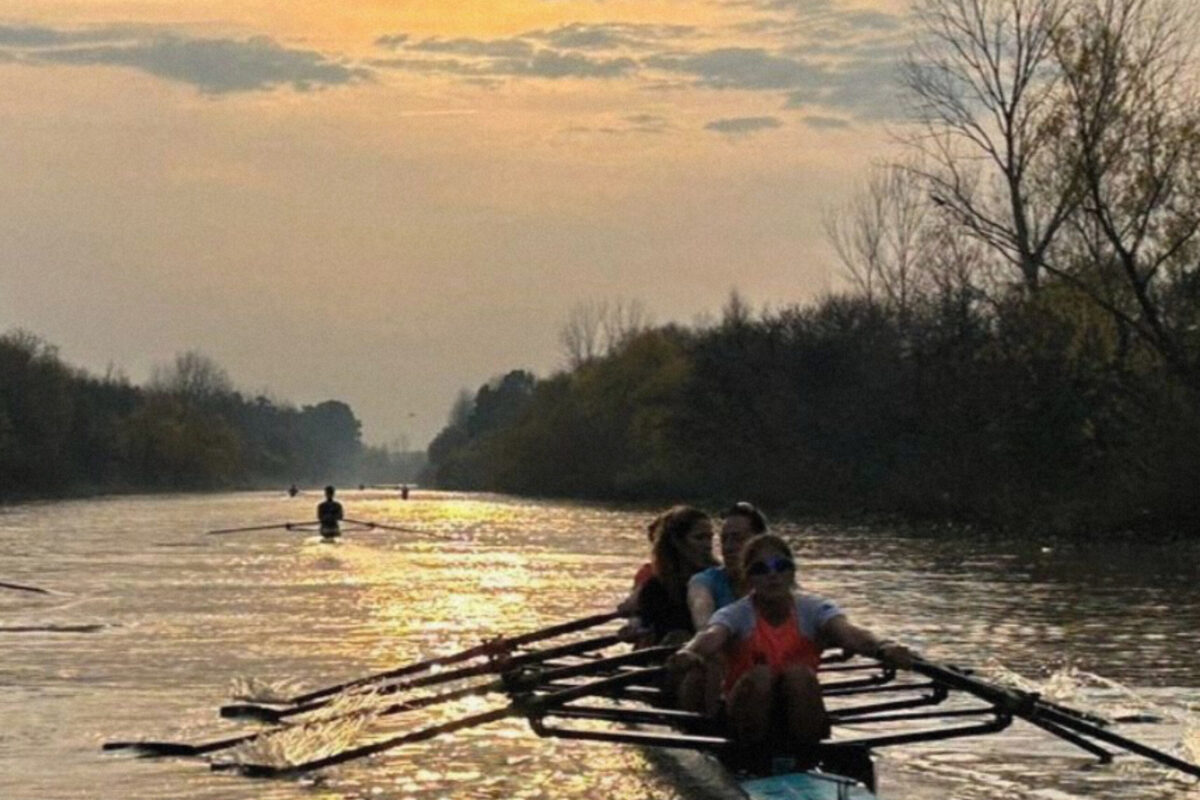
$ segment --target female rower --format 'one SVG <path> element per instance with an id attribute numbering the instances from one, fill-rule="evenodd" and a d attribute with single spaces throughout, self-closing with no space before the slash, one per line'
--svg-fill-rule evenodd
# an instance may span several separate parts
<path id="1" fill-rule="evenodd" d="M 767 532 L 767 522 L 763 513 L 750 503 L 742 501 L 735 504 L 721 514 L 722 522 L 719 537 L 719 543 L 723 564 L 710 567 L 692 576 L 688 583 L 687 600 L 694 628 L 699 631 L 704 628 L 715 611 L 732 603 L 746 592 L 745 580 L 741 568 L 741 554 L 748 541 L 755 536 Z"/>
<path id="2" fill-rule="evenodd" d="M 753 504 L 743 501 L 735 504 L 723 512 L 719 540 L 723 565 L 710 567 L 692 576 L 688 583 L 687 602 L 694 630 L 704 630 L 715 611 L 733 603 L 747 592 L 745 577 L 741 568 L 741 552 L 750 539 L 767 531 L 767 519 Z M 679 678 L 678 703 L 680 709 L 714 715 L 719 711 L 725 672 L 725 659 L 720 653 L 686 672 Z"/>
<path id="3" fill-rule="evenodd" d="M 747 596 L 715 613 L 706 627 L 672 656 L 667 665 L 675 672 L 686 671 L 723 653 L 728 664 L 725 680 L 725 710 L 733 737 L 749 749 L 764 745 L 776 731 L 795 749 L 815 743 L 828 735 L 828 721 L 817 676 L 822 651 L 827 647 L 841 647 L 854 653 L 875 657 L 898 666 L 908 666 L 914 654 L 901 645 L 881 640 L 869 631 L 851 624 L 836 604 L 820 597 L 795 593 L 795 564 L 790 546 L 779 537 L 765 533 L 748 541 L 741 558 L 750 592 Z"/>
<path id="4" fill-rule="evenodd" d="M 716 563 L 712 549 L 713 529 L 709 516 L 696 508 L 680 505 L 670 509 L 662 516 L 661 526 L 654 544 L 652 561 L 654 573 L 638 591 L 637 615 L 646 631 L 645 641 L 656 643 L 685 641 L 695 630 L 687 604 L 687 585 L 692 575 Z"/>
<path id="5" fill-rule="evenodd" d="M 618 605 L 617 611 L 626 616 L 631 616 L 637 613 L 638 599 L 641 589 L 654 574 L 653 560 L 642 563 L 635 574 L 630 594 Z M 650 547 L 652 552 L 667 511 L 656 516 L 647 526 L 647 535 Z"/>

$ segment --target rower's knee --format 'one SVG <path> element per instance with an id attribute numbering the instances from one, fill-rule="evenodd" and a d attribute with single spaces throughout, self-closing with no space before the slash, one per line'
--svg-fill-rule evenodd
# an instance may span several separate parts
<path id="1" fill-rule="evenodd" d="M 814 671 L 804 666 L 795 666 L 786 670 L 780 675 L 779 688 L 790 736 L 799 744 L 808 744 L 817 742 L 829 736 L 829 725 L 819 681 Z"/>
<path id="2" fill-rule="evenodd" d="M 744 744 L 753 744 L 764 741 L 768 737 L 771 717 L 774 677 L 766 666 L 753 668 L 738 678 L 728 696 L 728 717 L 734 737 Z"/>

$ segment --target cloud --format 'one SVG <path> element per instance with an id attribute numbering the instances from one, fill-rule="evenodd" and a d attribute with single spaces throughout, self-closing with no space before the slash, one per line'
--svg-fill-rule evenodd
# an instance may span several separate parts
<path id="1" fill-rule="evenodd" d="M 663 70 L 697 75 L 700 85 L 712 88 L 725 89 L 776 90 L 793 88 L 819 81 L 822 76 L 822 71 L 799 60 L 772 54 L 760 48 L 724 48 L 697 54 L 652 56 L 644 61 L 647 66 Z"/>
<path id="2" fill-rule="evenodd" d="M 733 136 L 741 136 L 764 130 L 778 128 L 783 126 L 783 122 L 775 117 L 765 116 L 717 119 L 708 123 L 703 127 L 708 130 Z"/>
<path id="3" fill-rule="evenodd" d="M 589 56 L 573 52 L 559 52 L 543 48 L 526 57 L 486 57 L 472 61 L 455 58 L 399 58 L 374 60 L 373 66 L 427 73 L 439 72 L 481 78 L 500 76 L 513 76 L 550 79 L 573 78 L 614 78 L 632 73 L 638 65 L 629 57 L 604 58 Z"/>
<path id="4" fill-rule="evenodd" d="M 449 39 L 431 38 L 421 41 L 408 44 L 407 49 L 421 52 L 448 53 L 461 55 L 503 58 L 522 58 L 531 56 L 535 50 L 529 42 L 518 39 L 483 40 L 464 38 Z"/>
<path id="5" fill-rule="evenodd" d="M 617 22 L 593 24 L 575 22 L 563 25 L 551 30 L 537 30 L 524 33 L 523 37 L 544 42 L 553 47 L 585 50 L 626 48 L 631 49 L 641 49 L 654 46 L 658 42 L 686 37 L 695 31 L 694 26 L 676 25 L 661 25 L 622 23 Z"/>
<path id="6" fill-rule="evenodd" d="M 838 117 L 815 115 L 810 115 L 802 118 L 803 124 L 815 129 L 843 129 L 848 128 L 852 125 L 848 120 Z"/>
<path id="7" fill-rule="evenodd" d="M 896 119 L 904 114 L 900 77 L 896 62 L 889 60 L 861 59 L 843 64 L 827 73 L 821 81 L 788 93 L 785 107 L 791 109 L 813 106 L 846 110 L 863 119 Z"/>
<path id="8" fill-rule="evenodd" d="M 122 38 L 128 33 L 127 29 L 106 27 L 94 29 L 64 30 L 35 26 L 22 26 L 0 25 L 0 47 L 34 48 L 60 46 L 84 43 L 107 42 Z"/>
<path id="9" fill-rule="evenodd" d="M 883 119 L 894 115 L 897 110 L 895 73 L 904 33 L 902 18 L 879 10 L 843 10 L 831 0 L 740 0 L 726 3 L 747 10 L 743 20 L 720 30 L 744 38 L 746 46 L 698 47 L 707 31 L 688 25 L 662 25 L 619 22 L 574 22 L 503 38 L 428 38 L 416 42 L 405 32 L 378 38 L 376 44 L 396 51 L 396 58 L 374 62 L 376 66 L 425 73 L 443 73 L 471 80 L 515 78 L 637 79 L 643 91 L 705 89 L 777 94 L 786 109 L 813 106 L 862 119 Z"/>
<path id="10" fill-rule="evenodd" d="M 299 91 L 345 84 L 370 77 L 366 70 L 335 61 L 317 51 L 285 47 L 266 37 L 256 37 L 245 40 L 193 38 L 172 33 L 142 29 L 100 29 L 89 31 L 72 31 L 43 28 L 0 28 L 0 47 L 9 47 L 7 54 L 24 63 L 48 63 L 81 66 L 122 66 L 140 70 L 164 79 L 189 84 L 208 94 L 271 90 L 284 85 Z"/>
<path id="11" fill-rule="evenodd" d="M 600 134 L 608 135 L 659 134 L 667 132 L 673 127 L 667 118 L 657 114 L 639 113 L 624 116 L 610 122 L 596 126 L 576 125 L 566 129 L 567 133 Z"/>
<path id="12" fill-rule="evenodd" d="M 397 49 L 406 43 L 410 38 L 408 34 L 397 34 L 395 35 L 387 35 L 379 37 L 374 41 L 377 46 Z"/>

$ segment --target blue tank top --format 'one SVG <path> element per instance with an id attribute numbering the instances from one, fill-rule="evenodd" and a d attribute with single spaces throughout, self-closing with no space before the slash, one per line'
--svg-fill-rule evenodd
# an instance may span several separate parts
<path id="1" fill-rule="evenodd" d="M 731 604 L 737 600 L 729 575 L 724 567 L 717 566 L 708 568 L 692 576 L 688 584 L 696 584 L 706 589 L 714 599 L 716 609 L 720 609 Z"/>

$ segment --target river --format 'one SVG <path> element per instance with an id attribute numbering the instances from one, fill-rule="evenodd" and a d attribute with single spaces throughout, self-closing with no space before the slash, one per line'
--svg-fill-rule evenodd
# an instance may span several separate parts
<path id="1" fill-rule="evenodd" d="M 136 738 L 202 740 L 246 729 L 215 716 L 237 679 L 288 680 L 297 688 L 315 687 L 467 646 L 500 632 L 515 633 L 613 607 L 644 557 L 647 511 L 486 495 L 417 491 L 405 502 L 394 493 L 348 491 L 340 495 L 349 515 L 437 533 L 449 541 L 396 532 L 349 533 L 334 546 L 285 530 L 206 537 L 205 529 L 311 519 L 318 494 L 248 493 L 124 497 L 0 506 L 0 581 L 43 587 L 50 595 L 0 589 L 0 796 L 6 800 L 64 800 L 68 798 L 322 800 L 413 798 L 673 798 L 680 794 L 655 761 L 640 750 L 536 738 L 516 719 L 331 769 L 313 779 L 258 781 L 209 771 L 203 762 L 101 753 L 104 740 Z M 775 528 L 795 545 L 804 589 L 837 599 L 855 621 L 920 648 L 930 658 L 1015 672 L 1064 692 L 1071 703 L 1112 713 L 1154 713 L 1162 722 L 1121 726 L 1120 732 L 1164 749 L 1198 741 L 1200 693 L 1200 545 L 1062 543 L 779 522 Z M 1019 721 L 999 735 L 883 750 L 878 759 L 881 796 L 895 800 L 1042 798 L 1046 800 L 1200 797 L 1198 788 L 1132 757 L 1092 768 L 1086 755 Z M 476 700 L 443 712 L 465 713 L 489 706 Z M 411 722 L 396 720 L 371 733 L 395 733 Z"/>

